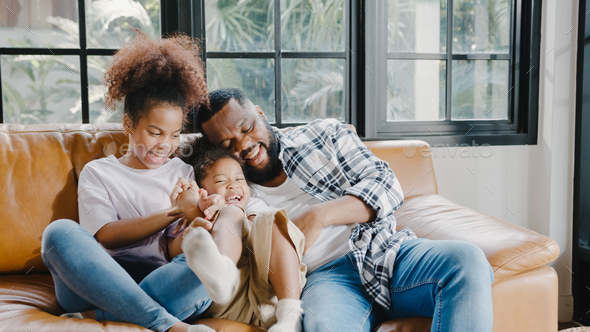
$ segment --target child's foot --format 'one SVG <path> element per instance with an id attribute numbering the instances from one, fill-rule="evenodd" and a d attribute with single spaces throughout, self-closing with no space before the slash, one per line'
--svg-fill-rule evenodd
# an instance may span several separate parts
<path id="1" fill-rule="evenodd" d="M 301 300 L 293 299 L 286 298 L 278 301 L 276 311 L 277 323 L 271 327 L 268 331 L 271 332 L 302 332 L 302 313 Z"/>
<path id="2" fill-rule="evenodd" d="M 79 312 L 74 312 L 76 313 L 65 313 L 61 315 L 60 316 L 60 317 L 75 318 L 80 319 L 84 319 L 83 315 Z"/>
<path id="3" fill-rule="evenodd" d="M 182 247 L 185 254 L 188 265 L 198 277 L 206 288 L 213 302 L 223 305 L 229 303 L 237 292 L 239 276 L 239 272 L 234 262 L 228 257 L 221 254 L 210 233 L 202 227 L 198 227 L 188 233 L 183 240 Z"/>
<path id="4" fill-rule="evenodd" d="M 199 324 L 197 325 L 192 325 L 188 328 L 187 332 L 215 332 L 217 331 L 205 325 Z"/>

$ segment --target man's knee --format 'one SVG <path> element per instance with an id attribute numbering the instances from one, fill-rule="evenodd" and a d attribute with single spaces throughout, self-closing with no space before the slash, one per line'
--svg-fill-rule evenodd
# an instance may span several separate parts
<path id="1" fill-rule="evenodd" d="M 476 283 L 484 282 L 490 285 L 493 281 L 494 277 L 493 271 L 483 251 L 475 244 L 465 241 L 450 241 L 444 245 L 443 254 L 446 258 L 448 264 L 451 269 L 457 271 L 457 274 L 467 281 L 471 280 Z"/>

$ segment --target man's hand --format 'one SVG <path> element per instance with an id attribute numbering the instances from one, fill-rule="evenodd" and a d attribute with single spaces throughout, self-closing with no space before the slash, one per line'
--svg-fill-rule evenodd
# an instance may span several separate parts
<path id="1" fill-rule="evenodd" d="M 313 206 L 311 206 L 308 210 L 291 220 L 297 227 L 301 230 L 305 237 L 305 249 L 303 254 L 305 255 L 316 241 L 319 237 L 324 226 L 322 219 L 319 213 L 319 209 Z"/>

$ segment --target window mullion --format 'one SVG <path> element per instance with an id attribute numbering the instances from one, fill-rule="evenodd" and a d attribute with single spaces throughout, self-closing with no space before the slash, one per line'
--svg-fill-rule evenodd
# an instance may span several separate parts
<path id="1" fill-rule="evenodd" d="M 281 35 L 280 0 L 275 0 L 275 21 L 274 25 L 275 41 L 275 118 L 276 126 L 281 128 L 282 122 L 282 105 L 281 82 L 282 78 L 281 55 Z"/>
<path id="2" fill-rule="evenodd" d="M 78 0 L 79 29 L 80 51 L 80 66 L 79 70 L 80 74 L 81 99 L 82 123 L 89 123 L 89 119 L 88 84 L 88 79 L 87 50 L 86 29 L 85 18 L 85 0 Z"/>
<path id="3" fill-rule="evenodd" d="M 453 0 L 448 0 L 447 5 L 447 42 L 446 49 L 447 53 L 446 76 L 446 96 L 445 121 L 451 121 L 452 103 L 452 65 L 453 57 L 452 53 L 453 33 Z"/>

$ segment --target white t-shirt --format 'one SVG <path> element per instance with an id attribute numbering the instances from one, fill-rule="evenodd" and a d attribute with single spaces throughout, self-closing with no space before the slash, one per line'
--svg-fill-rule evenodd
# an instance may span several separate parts
<path id="1" fill-rule="evenodd" d="M 277 187 L 266 187 L 255 184 L 251 184 L 251 196 L 261 199 L 272 208 L 281 208 L 285 210 L 291 220 L 307 210 L 308 207 L 320 203 L 319 200 L 302 190 L 288 178 L 284 183 Z M 349 238 L 355 224 L 350 224 L 346 225 L 335 225 L 324 227 L 319 237 L 302 260 L 307 265 L 309 273 L 325 264 L 343 256 L 350 250 Z M 251 210 L 248 204 L 245 210 Z"/>
<path id="2" fill-rule="evenodd" d="M 107 157 L 92 161 L 85 165 L 80 175 L 78 186 L 78 200 L 80 224 L 94 236 L 103 226 L 111 222 L 123 219 L 138 217 L 170 207 L 169 194 L 180 177 L 190 180 L 194 180 L 194 171 L 192 167 L 178 158 L 171 159 L 157 169 L 137 169 L 125 166 L 112 154 Z M 141 261 L 145 259 L 161 264 L 166 264 L 167 236 L 174 237 L 173 232 L 177 222 L 174 222 L 164 230 L 138 243 L 125 247 L 106 251 L 112 256 L 133 256 L 135 261 Z"/>

